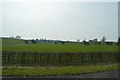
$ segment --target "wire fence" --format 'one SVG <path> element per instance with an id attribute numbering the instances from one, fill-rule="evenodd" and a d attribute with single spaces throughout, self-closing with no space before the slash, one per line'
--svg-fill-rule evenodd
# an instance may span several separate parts
<path id="1" fill-rule="evenodd" d="M 24 52 L 8 51 L 2 51 L 2 65 L 5 66 L 15 66 L 13 65 L 20 66 L 42 66 L 57 65 L 78 65 L 89 64 L 104 63 L 114 63 L 118 62 L 119 58 L 118 56 L 118 52 L 79 52 L 75 53 L 69 52 L 43 52 L 45 53 L 41 52 Z"/>

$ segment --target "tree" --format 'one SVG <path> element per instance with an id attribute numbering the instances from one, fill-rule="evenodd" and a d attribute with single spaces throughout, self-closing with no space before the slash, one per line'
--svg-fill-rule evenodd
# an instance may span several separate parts
<path id="1" fill-rule="evenodd" d="M 18 35 L 17 34 L 16 39 L 20 39 L 22 38 Z"/>
<path id="2" fill-rule="evenodd" d="M 40 40 L 36 39 L 36 43 L 37 42 Z"/>
<path id="3" fill-rule="evenodd" d="M 106 38 L 107 37 L 103 36 L 102 41 L 105 42 Z"/>
<path id="4" fill-rule="evenodd" d="M 77 39 L 77 42 L 80 42 L 80 39 Z"/>
<path id="5" fill-rule="evenodd" d="M 96 37 L 94 40 L 93 38 L 93 42 L 96 44 L 94 45 L 97 45 L 97 41 L 98 41 Z"/>
<path id="6" fill-rule="evenodd" d="M 97 42 L 97 38 L 96 38 L 92 40 L 95 42 Z"/>

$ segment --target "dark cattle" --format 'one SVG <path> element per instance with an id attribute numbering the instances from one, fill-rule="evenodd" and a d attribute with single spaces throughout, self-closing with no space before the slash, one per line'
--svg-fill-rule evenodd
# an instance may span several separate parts
<path id="1" fill-rule="evenodd" d="M 102 43 L 98 42 L 98 46 L 99 45 Z"/>
<path id="2" fill-rule="evenodd" d="M 28 44 L 28 40 L 25 40 L 25 44 Z"/>
<path id="3" fill-rule="evenodd" d="M 57 44 L 57 42 L 54 43 Z"/>
<path id="4" fill-rule="evenodd" d="M 89 42 L 86 42 L 86 45 L 89 45 Z"/>
<path id="5" fill-rule="evenodd" d="M 86 42 L 85 40 L 83 41 L 84 45 L 89 45 L 89 42 Z"/>
<path id="6" fill-rule="evenodd" d="M 31 44 L 36 44 L 38 42 L 34 40 L 30 41 L 33 43 Z"/>
<path id="7" fill-rule="evenodd" d="M 65 44 L 65 41 L 57 41 L 57 43 Z"/>
<path id="8" fill-rule="evenodd" d="M 112 42 L 104 42 L 108 45 L 112 45 L 114 43 Z"/>
<path id="9" fill-rule="evenodd" d="M 65 42 L 63 41 L 60 43 L 65 44 Z"/>
<path id="10" fill-rule="evenodd" d="M 95 45 L 97 45 L 97 42 L 95 42 Z"/>
<path id="11" fill-rule="evenodd" d="M 95 45 L 100 45 L 102 43 L 98 42 L 95 42 Z"/>

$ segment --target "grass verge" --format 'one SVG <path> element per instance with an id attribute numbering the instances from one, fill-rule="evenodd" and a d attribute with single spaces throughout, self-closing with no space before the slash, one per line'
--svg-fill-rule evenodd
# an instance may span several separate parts
<path id="1" fill-rule="evenodd" d="M 86 73 L 90 73 L 102 71 L 117 70 L 118 68 L 118 64 L 108 64 L 104 65 L 92 65 L 76 66 L 66 66 L 56 67 L 58 66 L 54 67 L 51 66 L 47 67 L 28 67 L 12 66 L 4 66 L 2 69 L 2 75 L 5 76 L 39 76 L 54 75 L 74 75 L 78 74 L 77 75 Z"/>

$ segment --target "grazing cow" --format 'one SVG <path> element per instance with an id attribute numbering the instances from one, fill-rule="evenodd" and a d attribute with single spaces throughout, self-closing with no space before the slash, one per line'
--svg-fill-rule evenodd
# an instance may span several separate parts
<path id="1" fill-rule="evenodd" d="M 58 43 L 65 44 L 65 41 L 58 41 L 56 42 L 54 43 L 56 44 Z"/>
<path id="2" fill-rule="evenodd" d="M 54 43 L 57 44 L 57 42 Z"/>
<path id="3" fill-rule="evenodd" d="M 95 45 L 100 45 L 102 43 L 98 42 L 95 42 Z"/>
<path id="4" fill-rule="evenodd" d="M 31 44 L 36 44 L 38 42 L 34 40 L 34 39 L 30 41 L 33 43 Z"/>
<path id="5" fill-rule="evenodd" d="M 98 42 L 98 46 L 99 45 L 102 43 Z"/>
<path id="6" fill-rule="evenodd" d="M 89 42 L 86 42 L 85 40 L 83 41 L 84 45 L 89 45 Z"/>
<path id="7" fill-rule="evenodd" d="M 112 45 L 114 43 L 112 42 L 104 42 L 108 45 Z"/>
<path id="8" fill-rule="evenodd" d="M 25 40 L 25 44 L 28 44 L 28 40 Z"/>
<path id="9" fill-rule="evenodd" d="M 63 41 L 60 42 L 63 44 L 65 44 L 65 42 Z"/>

